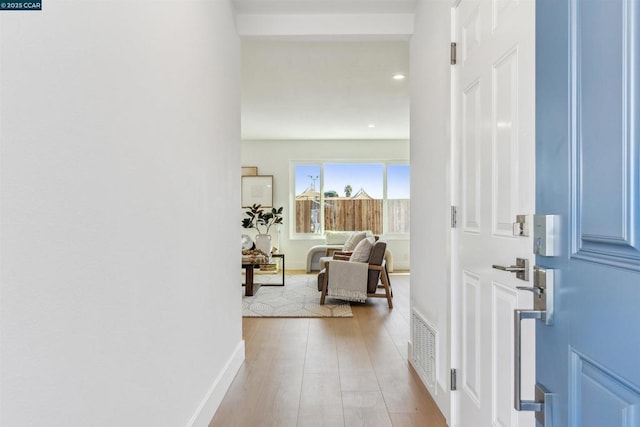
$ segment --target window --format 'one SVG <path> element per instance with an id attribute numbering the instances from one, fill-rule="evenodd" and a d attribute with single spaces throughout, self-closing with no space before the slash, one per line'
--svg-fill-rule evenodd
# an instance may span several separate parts
<path id="1" fill-rule="evenodd" d="M 319 165 L 296 165 L 294 169 L 295 181 L 295 203 L 296 233 L 320 233 L 321 228 L 320 217 L 320 205 L 321 201 L 320 192 L 320 171 L 321 169 Z"/>
<path id="2" fill-rule="evenodd" d="M 388 223 L 388 233 L 408 233 L 410 229 L 410 170 L 409 165 L 389 165 L 387 168 L 387 207 L 386 211 Z"/>
<path id="3" fill-rule="evenodd" d="M 321 164 L 294 164 L 295 190 L 295 232 L 299 234 L 320 233 L 326 230 L 343 231 L 369 230 L 375 234 L 409 234 L 409 165 L 403 164 L 387 165 L 383 163 L 325 163 Z"/>
<path id="4" fill-rule="evenodd" d="M 326 163 L 323 169 L 324 176 L 323 180 L 324 208 L 324 229 L 333 231 L 370 230 L 375 234 L 383 234 L 382 214 L 383 202 L 383 186 L 384 164 L 360 163 L 356 164 L 338 163 Z"/>

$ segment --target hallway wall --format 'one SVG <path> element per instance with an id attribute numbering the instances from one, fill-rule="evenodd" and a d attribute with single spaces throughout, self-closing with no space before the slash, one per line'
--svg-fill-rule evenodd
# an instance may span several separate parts
<path id="1" fill-rule="evenodd" d="M 450 119 L 450 73 L 449 56 L 451 3 L 445 0 L 417 1 L 415 29 L 410 45 L 411 77 L 411 184 L 412 214 L 411 265 L 411 305 L 438 331 L 438 341 L 436 386 L 429 389 L 441 410 L 451 425 L 449 383 L 451 326 L 450 321 L 450 207 Z"/>
<path id="2" fill-rule="evenodd" d="M 168 426 L 207 425 L 244 356 L 241 328 L 239 269 L 221 268 L 238 262 L 239 243 L 237 229 L 240 187 L 239 48 L 231 6 L 227 1 L 134 1 L 125 2 L 46 1 L 41 12 L 4 12 L 0 16 L 0 426 Z"/>

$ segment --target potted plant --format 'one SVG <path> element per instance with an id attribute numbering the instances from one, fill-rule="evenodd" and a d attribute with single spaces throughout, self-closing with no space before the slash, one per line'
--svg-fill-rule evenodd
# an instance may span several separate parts
<path id="1" fill-rule="evenodd" d="M 256 248 L 262 251 L 265 255 L 270 256 L 271 250 L 271 236 L 268 234 L 271 227 L 276 224 L 283 224 L 283 218 L 282 214 L 283 210 L 283 206 L 277 209 L 273 207 L 270 211 L 265 209 L 259 204 L 254 204 L 244 212 L 246 216 L 242 221 L 242 227 L 247 229 L 252 228 L 256 229 L 258 233 L 255 240 Z"/>

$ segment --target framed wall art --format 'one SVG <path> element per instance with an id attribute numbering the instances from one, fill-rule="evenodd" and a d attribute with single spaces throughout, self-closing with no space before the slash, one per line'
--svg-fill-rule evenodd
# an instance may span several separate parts
<path id="1" fill-rule="evenodd" d="M 258 174 L 258 168 L 255 166 L 242 166 L 241 169 L 241 176 L 257 176 Z"/>
<path id="2" fill-rule="evenodd" d="M 241 196 L 242 202 L 242 207 L 250 207 L 254 204 L 259 204 L 263 207 L 273 207 L 273 175 L 258 175 L 254 176 L 242 176 L 242 192 Z"/>

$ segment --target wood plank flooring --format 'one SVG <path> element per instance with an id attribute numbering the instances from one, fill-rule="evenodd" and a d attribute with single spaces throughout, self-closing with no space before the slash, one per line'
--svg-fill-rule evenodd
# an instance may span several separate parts
<path id="1" fill-rule="evenodd" d="M 390 276 L 394 292 L 394 308 L 389 310 L 385 299 L 369 299 L 366 304 L 352 304 L 353 318 L 290 319 L 258 318 L 243 318 L 243 332 L 246 348 L 246 358 L 209 427 L 252 426 L 271 426 L 275 427 L 298 426 L 407 426 L 436 427 L 447 426 L 444 418 L 407 360 L 407 343 L 409 336 L 409 275 L 394 275 Z"/>

